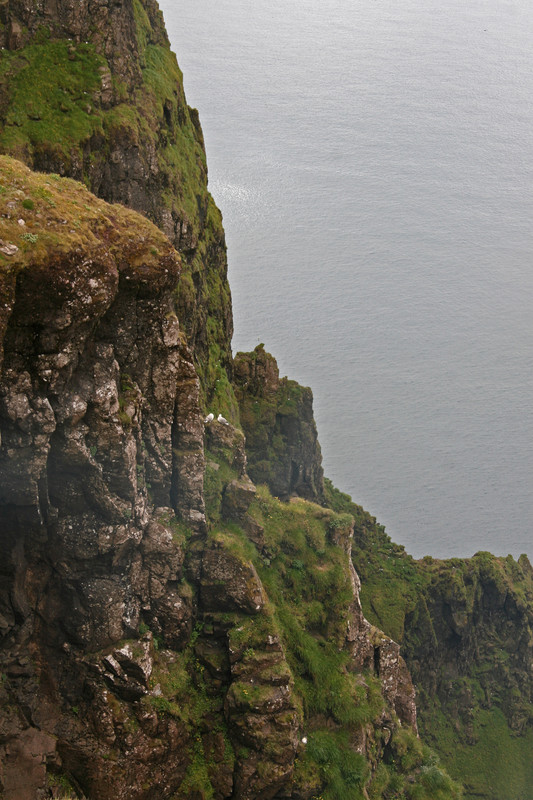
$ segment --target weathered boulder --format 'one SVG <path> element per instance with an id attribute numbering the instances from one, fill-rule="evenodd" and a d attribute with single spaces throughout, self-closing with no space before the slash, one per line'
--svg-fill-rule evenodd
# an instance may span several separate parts
<path id="1" fill-rule="evenodd" d="M 206 548 L 203 555 L 200 599 L 204 610 L 208 611 L 227 610 L 237 610 L 255 614 L 262 610 L 265 602 L 265 596 L 261 582 L 252 563 L 246 560 L 239 554 L 233 553 L 215 541 L 212 545 Z"/>
<path id="2" fill-rule="evenodd" d="M 238 522 L 243 522 L 246 518 L 248 510 L 256 495 L 256 489 L 254 485 L 248 478 L 245 477 L 239 480 L 235 479 L 227 484 L 224 491 L 222 512 L 225 518 Z"/>

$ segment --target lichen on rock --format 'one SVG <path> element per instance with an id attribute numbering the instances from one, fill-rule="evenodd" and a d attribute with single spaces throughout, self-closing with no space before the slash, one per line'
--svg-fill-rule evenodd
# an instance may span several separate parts
<path id="1" fill-rule="evenodd" d="M 25 741 L 45 714 L 47 730 L 55 743 L 50 765 L 104 752 L 91 716 L 82 723 L 55 704 L 59 697 L 92 695 L 103 708 L 111 690 L 119 702 L 133 703 L 147 693 L 151 659 L 144 642 L 118 645 L 149 622 L 162 640 L 180 649 L 188 640 L 192 627 L 192 595 L 184 580 L 183 542 L 175 540 L 176 514 L 200 531 L 204 513 L 201 487 L 203 479 L 203 443 L 198 380 L 191 372 L 191 358 L 181 336 L 173 298 L 181 261 L 164 235 L 148 221 L 123 207 L 106 205 L 74 181 L 33 173 L 21 163 L 1 156 L 2 213 L 1 237 L 19 247 L 15 254 L 1 256 L 0 284 L 5 302 L 2 308 L 2 371 L 0 385 L 0 533 L 3 558 L 0 606 L 3 669 L 12 699 L 19 701 L 29 678 L 40 682 L 56 674 L 48 690 L 31 697 L 31 721 L 5 730 L 6 741 Z M 10 797 L 40 792 L 7 758 L 4 780 Z M 42 655 L 21 674 L 16 665 L 28 649 Z M 83 654 L 113 646 L 97 668 Z M 98 786 L 98 757 L 92 779 Z M 23 213 L 25 219 L 24 234 L 17 222 Z M 111 704 L 110 726 L 117 724 Z M 90 744 L 81 744 L 85 736 L 95 737 Z M 126 742 L 119 762 L 128 756 Z"/>

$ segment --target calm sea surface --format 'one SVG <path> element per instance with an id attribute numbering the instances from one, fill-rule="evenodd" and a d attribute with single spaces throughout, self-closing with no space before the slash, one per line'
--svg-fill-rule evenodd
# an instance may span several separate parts
<path id="1" fill-rule="evenodd" d="M 533 46 L 533 5 L 527 0 L 317 0 L 161 0 L 170 36 L 184 73 L 188 102 L 199 108 L 207 145 L 211 190 L 225 217 L 235 315 L 234 350 L 253 348 L 260 340 L 277 358 L 282 372 L 312 387 L 326 475 L 386 525 L 388 533 L 416 556 L 468 556 L 481 549 L 533 557 Z"/>

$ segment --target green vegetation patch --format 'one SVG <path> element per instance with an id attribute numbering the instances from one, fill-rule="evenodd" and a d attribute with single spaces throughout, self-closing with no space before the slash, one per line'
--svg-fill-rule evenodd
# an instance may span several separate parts
<path id="1" fill-rule="evenodd" d="M 525 555 L 516 562 L 511 556 L 500 558 L 481 551 L 471 558 L 440 560 L 429 557 L 416 561 L 391 541 L 383 526 L 326 481 L 326 495 L 333 509 L 352 513 L 355 520 L 353 560 L 362 582 L 361 600 L 365 616 L 402 645 L 402 651 L 416 685 L 419 726 L 423 738 L 436 748 L 451 775 L 466 783 L 468 797 L 489 800 L 533 800 L 530 764 L 526 757 L 533 733 L 533 718 L 528 655 L 533 634 L 533 571 Z M 427 770 L 417 792 L 428 791 L 431 797 L 445 796 L 445 780 L 436 770 Z"/>
<path id="2" fill-rule="evenodd" d="M 349 740 L 348 731 L 317 730 L 309 734 L 305 753 L 298 763 L 295 781 L 300 782 L 304 777 L 307 784 L 314 774 L 317 774 L 323 788 L 317 796 L 323 800 L 364 800 L 363 789 L 369 777 L 369 769 L 367 761 L 362 754 L 355 752 Z"/>
<path id="3" fill-rule="evenodd" d="M 193 253 L 185 253 L 183 271 L 175 293 L 176 306 L 180 320 L 184 323 L 197 353 L 196 366 L 201 382 L 203 403 L 206 414 L 212 411 L 220 413 L 236 426 L 240 427 L 239 409 L 232 384 L 228 376 L 228 371 L 232 362 L 230 345 L 233 328 L 231 309 L 231 294 L 227 277 L 226 253 L 221 214 L 209 193 L 206 194 L 206 213 L 202 235 Z"/>
<path id="4" fill-rule="evenodd" d="M 342 548 L 332 543 L 329 530 L 338 518 L 334 512 L 310 502 L 298 499 L 286 505 L 272 497 L 266 487 L 259 487 L 256 501 L 252 505 L 250 511 L 264 528 L 266 545 L 270 562 L 266 569 L 262 564 L 261 578 L 278 609 L 288 606 L 293 617 L 304 630 L 310 630 L 328 640 L 336 647 L 342 646 L 346 630 L 347 616 L 353 593 L 348 561 Z"/>
<path id="5" fill-rule="evenodd" d="M 478 694 L 477 701 L 470 710 L 470 722 L 468 729 L 470 741 L 466 744 L 458 732 L 456 723 L 438 699 L 432 698 L 431 706 L 424 707 L 420 715 L 420 722 L 424 737 L 440 754 L 448 772 L 461 779 L 465 786 L 465 800 L 473 800 L 480 797 L 490 800 L 531 800 L 533 796 L 533 763 L 531 756 L 533 749 L 533 729 L 529 728 L 523 735 L 517 736 L 512 732 L 502 711 L 498 708 L 484 709 L 477 704 L 483 699 Z"/>
<path id="6" fill-rule="evenodd" d="M 161 17 L 154 25 L 140 0 L 133 1 L 136 30 L 139 74 L 142 81 L 128 84 L 114 74 L 105 57 L 98 50 L 101 43 L 51 39 L 49 30 L 42 27 L 30 43 L 18 51 L 3 50 L 0 57 L 0 150 L 40 169 L 72 176 L 110 197 L 127 201 L 116 185 L 107 185 L 101 177 L 118 152 L 145 174 L 137 204 L 183 246 L 183 278 L 176 296 L 180 321 L 198 358 L 197 365 L 207 406 L 212 397 L 223 416 L 238 423 L 238 408 L 228 376 L 231 360 L 231 298 L 227 278 L 225 246 L 220 214 L 207 191 L 207 171 L 203 138 L 196 111 L 187 107 L 179 65 L 169 47 Z M 26 230 L 25 245 L 36 245 L 36 232 Z"/>
<path id="7" fill-rule="evenodd" d="M 0 272 L 12 272 L 24 267 L 48 261 L 58 254 L 81 249 L 88 254 L 97 250 L 100 258 L 106 258 L 103 253 L 129 255 L 129 267 L 143 266 L 158 270 L 162 255 L 172 253 L 177 257 L 162 232 L 140 215 L 121 206 L 108 204 L 93 195 L 79 182 L 54 175 L 34 173 L 19 161 L 6 156 L 0 156 L 0 237 L 4 250 L 0 249 Z"/>
<path id="8" fill-rule="evenodd" d="M 21 51 L 2 50 L 0 60 L 0 91 L 7 100 L 3 106 L 7 109 L 0 133 L 0 150 L 25 160 L 33 151 L 42 156 L 47 149 L 59 151 L 70 160 L 72 147 L 78 151 L 82 144 L 101 128 L 101 117 L 95 106 L 94 95 L 101 83 L 100 67 L 105 67 L 106 62 L 95 50 L 92 44 L 70 42 L 62 40 L 30 44 Z"/>
<path id="9" fill-rule="evenodd" d="M 231 468 L 222 458 L 206 451 L 206 465 L 204 475 L 204 494 L 207 516 L 211 523 L 219 526 L 221 519 L 222 501 L 224 488 L 232 479 L 236 478 L 236 471 Z"/>
<path id="10" fill-rule="evenodd" d="M 176 797 L 188 797 L 199 792 L 205 800 L 214 796 L 214 786 L 216 782 L 217 764 L 209 747 L 213 733 L 219 735 L 224 747 L 223 762 L 231 768 L 235 757 L 221 709 L 221 702 L 219 697 L 211 691 L 204 666 L 198 659 L 195 652 L 195 646 L 201 633 L 201 625 L 197 625 L 188 646 L 182 653 L 167 651 L 158 652 L 151 680 L 152 687 L 158 686 L 159 694 L 148 697 L 142 701 L 147 702 L 160 714 L 172 716 L 175 720 L 184 725 L 189 734 L 188 758 L 189 762 L 185 776 Z"/>

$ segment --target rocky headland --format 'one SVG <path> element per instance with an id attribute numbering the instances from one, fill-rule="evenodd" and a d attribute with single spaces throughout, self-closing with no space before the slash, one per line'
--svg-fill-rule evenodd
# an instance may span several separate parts
<path id="1" fill-rule="evenodd" d="M 533 571 L 527 559 L 498 559 L 483 553 L 469 560 L 415 561 L 392 542 L 375 520 L 324 479 L 310 390 L 280 376 L 275 360 L 260 344 L 252 354 L 231 354 L 232 314 L 221 216 L 207 190 L 207 170 L 199 117 L 186 103 L 179 71 L 156 0 L 85 0 L 81 3 L 0 1 L 0 259 L 0 797 L 9 800 L 85 797 L 90 800 L 369 799 L 445 800 L 464 796 L 500 800 L 532 800 Z"/>

